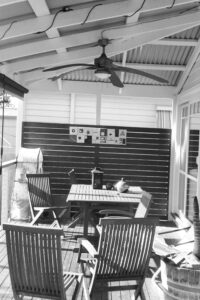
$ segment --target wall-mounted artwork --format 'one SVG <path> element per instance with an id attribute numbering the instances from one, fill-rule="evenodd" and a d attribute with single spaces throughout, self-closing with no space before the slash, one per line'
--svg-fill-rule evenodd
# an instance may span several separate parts
<path id="1" fill-rule="evenodd" d="M 126 129 L 118 129 L 102 128 L 84 127 L 80 127 L 70 126 L 69 130 L 70 134 L 71 135 L 76 136 L 76 142 L 78 143 L 91 144 L 109 144 L 122 145 L 126 145 L 127 131 Z"/>

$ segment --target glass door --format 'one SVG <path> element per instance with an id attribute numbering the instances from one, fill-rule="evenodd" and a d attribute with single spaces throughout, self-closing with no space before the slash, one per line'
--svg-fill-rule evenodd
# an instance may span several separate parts
<path id="1" fill-rule="evenodd" d="M 180 148 L 180 160 L 179 183 L 179 208 L 189 220 L 193 221 L 193 202 L 194 196 L 198 195 L 199 192 L 197 187 L 198 175 L 199 146 L 200 138 L 199 139 L 200 131 L 200 104 L 198 107 L 198 102 L 196 103 L 182 105 L 181 120 L 181 125 Z"/>

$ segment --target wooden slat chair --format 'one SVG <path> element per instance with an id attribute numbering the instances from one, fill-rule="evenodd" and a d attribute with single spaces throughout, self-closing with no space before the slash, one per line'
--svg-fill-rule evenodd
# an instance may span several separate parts
<path id="1" fill-rule="evenodd" d="M 6 238 L 8 261 L 11 281 L 14 297 L 15 300 L 21 299 L 25 296 L 38 297 L 48 299 L 66 300 L 66 291 L 72 284 L 76 282 L 75 287 L 71 287 L 70 291 L 72 291 L 73 299 L 77 299 L 81 286 L 83 286 L 85 298 L 89 300 L 89 294 L 84 281 L 83 274 L 71 272 L 63 272 L 62 256 L 61 249 L 61 241 L 62 229 L 57 228 L 51 229 L 46 227 L 32 226 L 27 226 L 12 224 L 3 224 L 3 228 L 6 233 Z"/>
<path id="2" fill-rule="evenodd" d="M 48 223 L 50 222 L 53 228 L 56 224 L 60 228 L 60 223 L 59 221 L 64 214 L 70 209 L 69 206 L 54 206 L 53 199 L 51 191 L 51 174 L 46 173 L 44 174 L 26 174 L 28 182 L 28 187 L 31 213 L 32 217 L 32 223 L 34 224 L 37 222 Z"/>
<path id="3" fill-rule="evenodd" d="M 99 280 L 107 282 L 111 281 L 130 280 L 136 281 L 135 290 L 135 300 L 141 293 L 141 289 L 144 282 L 152 249 L 156 226 L 158 222 L 158 220 L 154 218 L 111 218 L 107 217 L 100 219 L 99 227 L 100 235 L 97 251 L 94 247 L 88 240 L 83 238 L 79 240 L 80 244 L 78 259 L 81 265 L 82 271 L 84 273 L 89 269 L 92 275 L 89 288 L 90 295 L 92 294 L 94 283 Z M 88 259 L 84 259 L 81 254 L 86 250 L 90 255 Z M 83 268 L 87 266 L 89 268 Z"/>
<path id="4" fill-rule="evenodd" d="M 134 214 L 131 212 L 126 211 L 117 209 L 104 209 L 99 211 L 98 213 L 103 216 L 120 216 L 136 218 L 143 218 L 147 217 L 149 210 L 151 202 L 152 197 L 151 194 L 147 193 L 145 193 L 145 194 L 142 198 L 136 210 L 135 214 Z"/>

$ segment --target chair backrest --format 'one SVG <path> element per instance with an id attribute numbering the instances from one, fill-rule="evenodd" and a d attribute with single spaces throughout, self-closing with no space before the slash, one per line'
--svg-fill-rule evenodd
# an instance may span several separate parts
<path id="1" fill-rule="evenodd" d="M 107 218 L 100 219 L 100 225 L 101 231 L 98 249 L 98 259 L 96 276 L 100 279 L 125 279 L 136 278 L 141 279 L 145 276 L 149 261 L 155 232 L 155 228 L 158 221 L 154 218 L 139 218 L 135 219 L 131 218 L 112 218 L 107 217 Z"/>
<path id="2" fill-rule="evenodd" d="M 11 280 L 14 295 L 18 295 L 22 293 L 32 296 L 53 299 L 66 299 L 64 288 L 62 263 L 61 246 L 60 238 L 63 233 L 61 229 L 52 229 L 44 227 L 24 226 L 13 224 L 3 224 L 3 228 L 6 232 L 6 239 L 8 260 Z"/>
<path id="3" fill-rule="evenodd" d="M 76 174 L 74 169 L 73 169 L 69 171 L 68 174 L 70 180 L 71 186 L 73 184 L 77 184 L 78 182 Z"/>
<path id="4" fill-rule="evenodd" d="M 31 210 L 35 210 L 34 209 L 34 207 L 47 207 L 52 206 L 51 187 L 51 175 L 48 173 L 44 174 L 26 174 L 28 182 L 28 189 L 30 198 L 30 202 Z M 32 215 L 34 215 L 34 212 L 32 211 Z"/>
<path id="5" fill-rule="evenodd" d="M 149 207 L 150 209 L 151 198 L 152 198 L 151 194 L 143 192 L 143 196 L 136 210 L 134 217 L 137 218 L 144 218 L 148 215 Z"/>

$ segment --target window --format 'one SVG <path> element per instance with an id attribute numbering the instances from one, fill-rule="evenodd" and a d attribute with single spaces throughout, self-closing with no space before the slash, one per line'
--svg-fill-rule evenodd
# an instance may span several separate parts
<path id="1" fill-rule="evenodd" d="M 181 124 L 180 147 L 180 154 L 179 187 L 179 209 L 183 211 L 183 212 L 189 220 L 193 221 L 193 199 L 196 194 L 198 197 L 198 187 L 197 183 L 198 179 L 199 167 L 198 162 L 199 158 L 200 126 L 200 101 L 189 104 L 184 104 L 181 109 Z"/>

